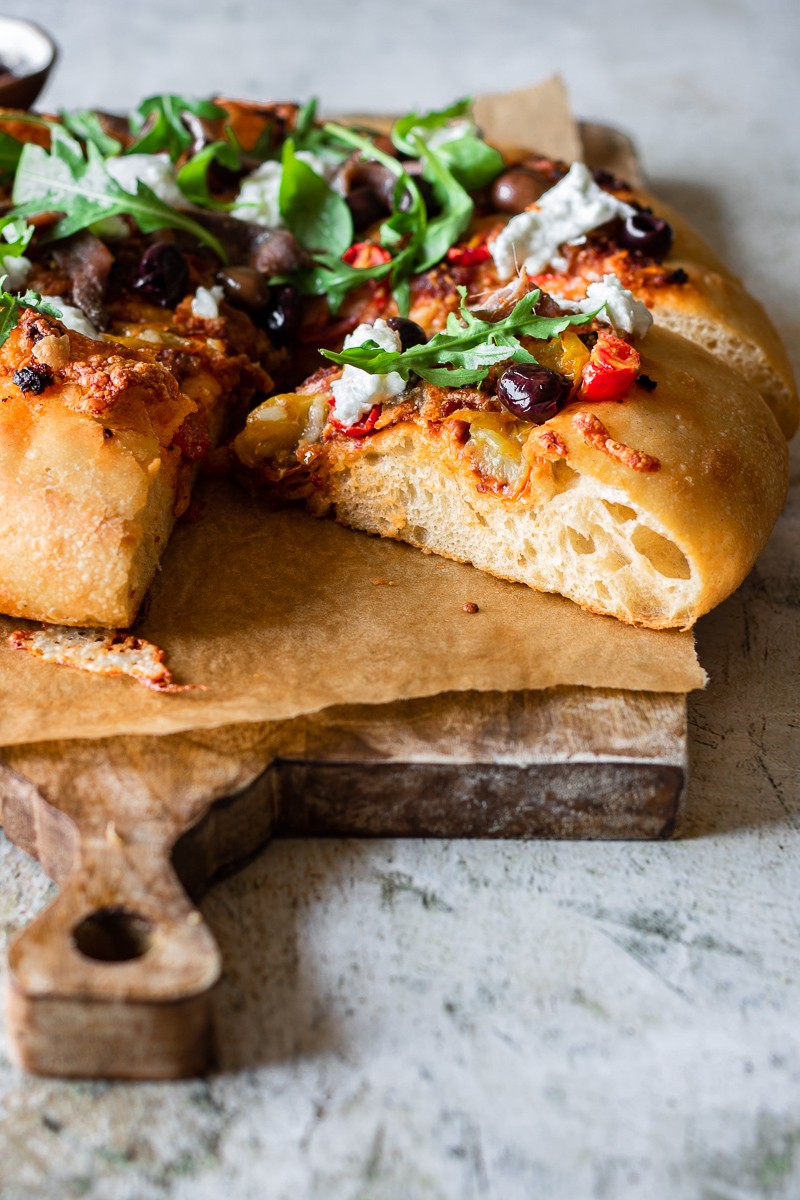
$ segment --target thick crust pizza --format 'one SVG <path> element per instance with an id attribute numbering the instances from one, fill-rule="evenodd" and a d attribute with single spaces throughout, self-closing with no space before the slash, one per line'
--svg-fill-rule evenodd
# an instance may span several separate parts
<path id="1" fill-rule="evenodd" d="M 132 622 L 199 468 L 230 469 L 277 503 L 300 501 L 357 529 L 397 538 L 534 587 L 567 595 L 589 609 L 655 628 L 689 625 L 739 584 L 770 533 L 786 492 L 786 440 L 798 423 L 798 402 L 785 352 L 762 309 L 693 232 L 658 202 L 609 175 L 487 145 L 462 106 L 397 120 L 389 136 L 317 120 L 314 107 L 161 96 L 146 100 L 129 120 L 94 112 L 0 119 L 5 208 L 0 329 L 0 611 L 70 625 L 127 626 Z"/>

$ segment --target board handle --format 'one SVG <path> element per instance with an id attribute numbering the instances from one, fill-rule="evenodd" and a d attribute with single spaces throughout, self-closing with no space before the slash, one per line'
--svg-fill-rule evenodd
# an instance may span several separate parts
<path id="1" fill-rule="evenodd" d="M 221 971 L 221 956 L 213 936 L 177 878 L 164 841 L 143 830 L 123 838 L 109 821 L 102 833 L 82 830 L 77 862 L 71 867 L 55 900 L 14 940 L 9 949 L 9 979 L 6 1003 L 12 1045 L 19 1064 L 33 1073 L 67 1076 L 165 1079 L 200 1073 L 213 1065 L 213 1042 L 210 997 Z"/>

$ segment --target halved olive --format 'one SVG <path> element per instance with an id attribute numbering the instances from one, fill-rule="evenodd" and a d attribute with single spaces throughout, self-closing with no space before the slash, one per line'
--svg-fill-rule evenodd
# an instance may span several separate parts
<path id="1" fill-rule="evenodd" d="M 637 250 L 655 259 L 662 259 L 670 251 L 673 241 L 673 231 L 671 225 L 665 220 L 651 213 L 637 212 L 625 219 L 619 238 L 620 243 L 629 250 Z"/>
<path id="2" fill-rule="evenodd" d="M 546 367 L 536 364 L 514 364 L 505 370 L 498 381 L 496 398 L 513 414 L 538 425 L 553 417 L 566 403 L 571 391 L 571 383 L 562 376 Z"/>

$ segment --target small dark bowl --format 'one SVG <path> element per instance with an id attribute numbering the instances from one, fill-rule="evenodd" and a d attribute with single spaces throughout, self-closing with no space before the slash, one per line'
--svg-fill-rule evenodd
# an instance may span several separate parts
<path id="1" fill-rule="evenodd" d="M 0 16 L 0 64 L 12 74 L 0 74 L 0 107 L 8 108 L 29 109 L 44 87 L 56 59 L 57 49 L 54 42 L 38 26 L 26 20 Z"/>

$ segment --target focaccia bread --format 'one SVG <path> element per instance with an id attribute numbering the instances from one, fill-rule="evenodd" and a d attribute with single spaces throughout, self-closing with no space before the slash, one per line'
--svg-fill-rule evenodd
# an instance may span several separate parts
<path id="1" fill-rule="evenodd" d="M 90 339 L 49 316 L 27 309 L 0 352 L 0 611 L 16 616 L 69 625 L 129 626 L 154 575 L 177 517 L 187 508 L 197 460 L 218 438 L 237 380 L 236 364 L 217 347 L 210 351 L 204 340 L 173 332 L 164 346 L 152 329 L 128 325 L 118 341 Z"/>
<path id="2" fill-rule="evenodd" d="M 0 196 L 11 208 L 0 220 L 0 510 L 0 611 L 62 624 L 124 626 L 132 622 L 202 459 L 256 407 L 235 443 L 240 461 L 272 499 L 304 499 L 312 511 L 466 561 L 504 577 L 569 596 L 591 609 L 651 627 L 689 625 L 742 580 L 778 513 L 785 488 L 787 438 L 798 425 L 798 401 L 786 354 L 764 311 L 692 229 L 658 201 L 603 172 L 489 146 L 471 121 L 466 104 L 398 120 L 385 136 L 316 119 L 314 106 L 197 100 L 151 96 L 128 120 L 93 111 L 20 121 L 0 114 L 9 168 L 0 173 Z M 362 368 L 364 345 L 392 354 L 409 335 L 414 345 L 456 344 L 455 357 L 427 358 L 427 369 Z M 522 400 L 500 396 L 512 366 L 522 371 Z M 340 364 L 320 370 L 321 354 Z"/>
<path id="3" fill-rule="evenodd" d="M 254 412 L 235 444 L 240 457 L 273 493 L 303 497 L 311 511 L 365 531 L 406 541 L 424 550 L 470 563 L 500 577 L 567 596 L 592 611 L 650 628 L 687 627 L 738 587 L 762 548 L 785 500 L 788 448 L 773 415 L 741 377 L 680 336 L 654 328 L 641 347 L 641 375 L 622 401 L 585 401 L 577 394 L 541 425 L 523 420 L 478 389 L 448 389 L 422 382 L 385 407 L 369 428 L 343 430 L 328 413 L 338 372 L 324 372 L 293 396 L 276 397 Z"/>

